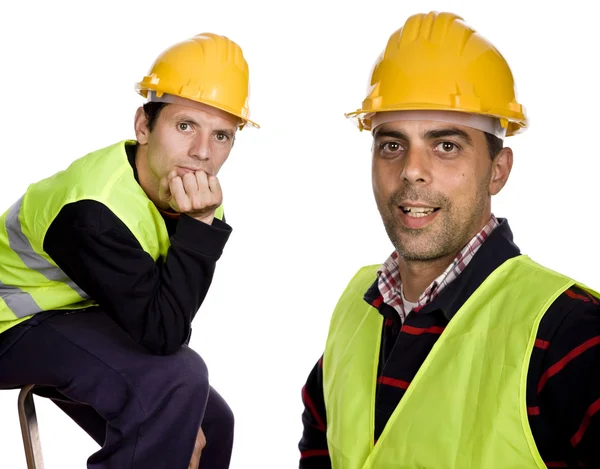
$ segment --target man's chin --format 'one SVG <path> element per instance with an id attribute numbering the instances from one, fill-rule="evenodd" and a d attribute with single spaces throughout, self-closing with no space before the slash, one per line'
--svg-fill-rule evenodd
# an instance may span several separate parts
<path id="1" fill-rule="evenodd" d="M 397 236 L 392 242 L 398 253 L 405 261 L 414 261 L 425 262 L 434 261 L 447 256 L 447 250 L 437 244 L 434 238 L 424 233 L 419 233 L 420 230 L 410 230 L 418 232 L 409 234 L 409 237 L 405 236 Z"/>

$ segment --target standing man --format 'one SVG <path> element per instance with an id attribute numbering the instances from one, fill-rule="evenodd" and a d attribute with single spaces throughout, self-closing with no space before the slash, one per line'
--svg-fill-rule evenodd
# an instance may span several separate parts
<path id="1" fill-rule="evenodd" d="M 491 214 L 491 197 L 503 189 L 512 168 L 513 154 L 502 140 L 526 128 L 526 116 L 515 95 L 513 76 L 503 57 L 491 44 L 452 13 L 415 14 L 392 36 L 374 68 L 368 95 L 360 109 L 347 115 L 358 119 L 359 127 L 372 132 L 372 183 L 378 209 L 395 250 L 384 263 L 360 269 L 343 294 L 333 314 L 324 355 L 312 371 L 303 390 L 304 432 L 300 445 L 300 468 L 368 469 L 586 468 L 599 467 L 600 410 L 600 310 L 598 294 L 573 280 L 539 265 L 519 251 L 507 221 Z"/>
<path id="2" fill-rule="evenodd" d="M 150 71 L 135 88 L 148 101 L 135 112 L 135 141 L 122 141 L 77 159 L 65 170 L 32 185 L 0 218 L 0 389 L 37 383 L 37 394 L 50 398 L 103 447 L 88 459 L 88 469 L 184 469 L 197 466 L 198 450 L 203 447 L 200 468 L 228 468 L 233 440 L 233 416 L 227 404 L 209 384 L 207 369 L 201 357 L 187 346 L 193 320 L 208 291 L 216 265 L 232 229 L 223 219 L 221 188 L 217 175 L 232 149 L 237 130 L 249 124 L 248 96 L 249 70 L 240 47 L 226 37 L 206 33 L 174 45 L 158 56 Z"/>

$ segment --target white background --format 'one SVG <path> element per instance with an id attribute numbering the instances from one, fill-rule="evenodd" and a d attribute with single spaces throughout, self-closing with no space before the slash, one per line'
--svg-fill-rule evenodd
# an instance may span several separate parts
<path id="1" fill-rule="evenodd" d="M 392 251 L 373 201 L 370 183 L 370 135 L 358 131 L 342 114 L 361 106 L 372 65 L 391 35 L 411 14 L 433 10 L 455 12 L 495 44 L 510 63 L 517 83 L 519 100 L 526 106 L 532 124 L 528 131 L 507 141 L 516 154 L 510 182 L 492 204 L 495 214 L 509 219 L 519 247 L 538 261 L 600 289 L 598 235 L 599 173 L 600 167 L 597 15 L 582 1 L 538 2 L 403 1 L 333 2 L 306 0 L 299 2 L 234 1 L 192 2 L 112 1 L 97 2 L 31 1 L 0 7 L 0 202 L 3 210 L 21 195 L 29 184 L 67 166 L 75 158 L 124 138 L 133 138 L 133 116 L 142 99 L 133 91 L 133 84 L 145 75 L 157 54 L 171 44 L 205 31 L 227 35 L 242 46 L 251 72 L 251 115 L 263 128 L 243 130 L 221 175 L 227 218 L 234 229 L 205 302 L 194 324 L 192 345 L 207 360 L 213 384 L 232 405 L 237 421 L 232 468 L 297 468 L 297 444 L 302 432 L 300 389 L 323 348 L 330 314 L 345 284 L 360 265 L 382 262 Z M 82 468 L 97 444 L 50 403 L 36 399 L 47 469 Z M 25 468 L 16 408 L 16 392 L 4 391 L 0 393 L 0 468 Z"/>

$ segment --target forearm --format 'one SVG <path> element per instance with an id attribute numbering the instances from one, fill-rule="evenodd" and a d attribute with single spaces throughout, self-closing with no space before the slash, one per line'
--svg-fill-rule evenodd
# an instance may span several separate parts
<path id="1" fill-rule="evenodd" d="M 164 261 L 155 262 L 120 220 L 99 203 L 87 201 L 60 213 L 48 232 L 44 245 L 45 250 L 65 273 L 105 310 L 113 319 L 137 341 L 154 353 L 163 354 L 173 353 L 184 343 L 189 334 L 191 321 L 205 297 L 211 283 L 216 263 L 232 230 L 229 226 L 217 220 L 210 226 L 182 215 L 171 241 L 171 245 Z"/>

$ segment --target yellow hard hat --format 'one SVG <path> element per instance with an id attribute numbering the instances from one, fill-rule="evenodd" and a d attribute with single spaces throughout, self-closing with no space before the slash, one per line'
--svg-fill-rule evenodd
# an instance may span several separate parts
<path id="1" fill-rule="evenodd" d="M 227 112 L 241 119 L 240 129 L 249 124 L 258 128 L 258 125 L 249 119 L 249 69 L 241 49 L 237 44 L 226 37 L 210 33 L 203 33 L 172 46 L 161 53 L 152 66 L 148 74 L 134 87 L 138 93 L 147 98 L 150 91 L 159 98 L 164 94 L 172 95 L 202 103 Z"/>
<path id="2" fill-rule="evenodd" d="M 360 129 L 371 130 L 371 116 L 375 113 L 390 111 L 417 110 L 456 111 L 499 118 L 501 127 L 506 128 L 506 136 L 513 135 L 525 129 L 527 124 L 524 108 L 517 102 L 513 76 L 505 59 L 492 44 L 463 22 L 462 17 L 449 13 L 430 12 L 411 16 L 402 28 L 392 34 L 384 51 L 377 60 L 373 69 L 367 98 L 362 102 L 362 108 L 346 114 L 346 117 L 357 118 Z"/>

